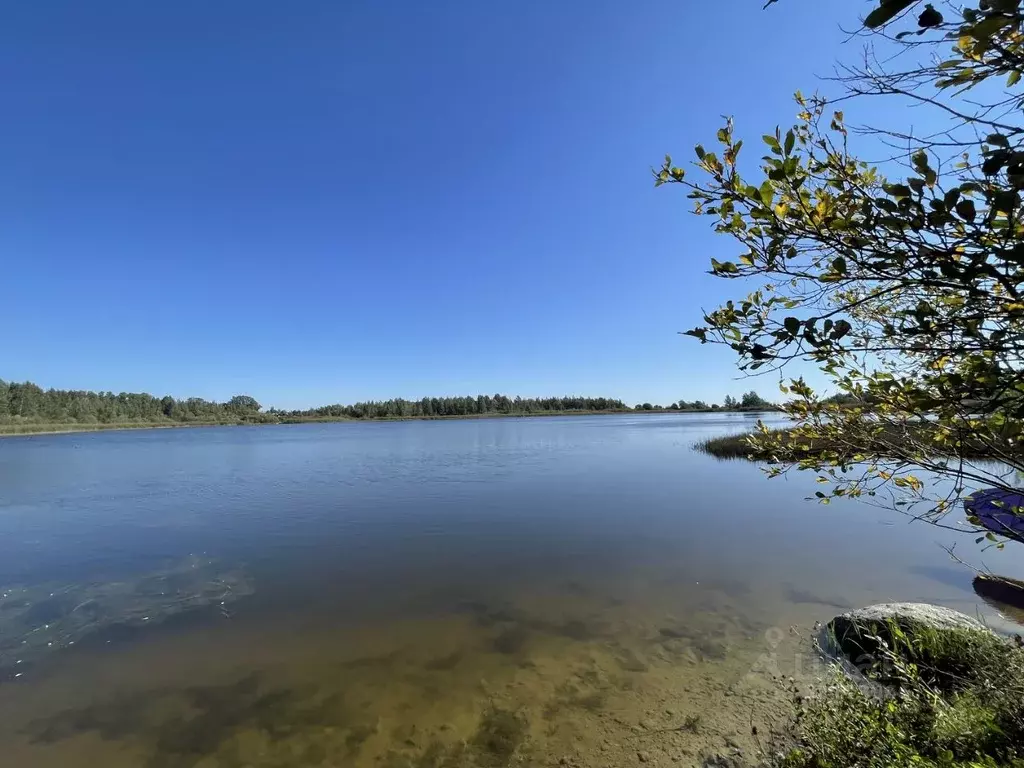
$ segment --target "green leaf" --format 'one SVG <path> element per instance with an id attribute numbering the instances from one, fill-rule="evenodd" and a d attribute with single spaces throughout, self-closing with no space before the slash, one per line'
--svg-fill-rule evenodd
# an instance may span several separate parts
<path id="1" fill-rule="evenodd" d="M 970 36 L 979 41 L 984 41 L 996 35 L 1005 27 L 1016 22 L 1014 16 L 1010 16 L 1001 14 L 993 14 L 974 25 L 969 31 Z"/>
<path id="2" fill-rule="evenodd" d="M 924 11 L 919 17 L 918 22 L 919 26 L 923 28 L 929 28 L 938 26 L 943 23 L 943 15 L 935 9 L 931 4 L 927 4 Z"/>
<path id="3" fill-rule="evenodd" d="M 963 199 L 958 202 L 955 207 L 956 213 L 963 219 L 970 222 L 974 221 L 976 217 L 976 211 L 974 202 L 967 199 Z"/>
<path id="4" fill-rule="evenodd" d="M 801 322 L 798 318 L 791 316 L 784 318 L 784 326 L 787 332 L 794 336 L 798 333 L 801 326 Z"/>
<path id="5" fill-rule="evenodd" d="M 912 5 L 917 0 L 881 0 L 880 6 L 873 10 L 864 20 L 864 25 L 869 28 L 873 29 L 884 25 L 901 12 Z"/>
<path id="6" fill-rule="evenodd" d="M 704 148 L 700 143 L 695 146 L 695 152 L 699 160 L 703 160 L 706 156 L 706 152 Z"/>
<path id="7" fill-rule="evenodd" d="M 774 188 L 770 181 L 766 181 L 760 186 L 759 195 L 763 204 L 767 206 L 770 206 L 772 202 L 774 193 Z"/>
<path id="8" fill-rule="evenodd" d="M 981 169 L 985 175 L 990 176 L 997 174 L 1005 164 L 1006 160 L 1004 153 L 1000 152 L 996 152 L 989 156 L 983 163 Z"/>
<path id="9" fill-rule="evenodd" d="M 1004 190 L 993 196 L 991 209 L 1008 214 L 1013 212 L 1019 203 L 1019 198 L 1016 190 Z"/>
<path id="10" fill-rule="evenodd" d="M 1020 81 L 1021 77 L 1021 71 L 1015 70 L 1010 73 L 1007 79 L 1006 84 L 1007 87 L 1011 87 L 1015 85 Z"/>
<path id="11" fill-rule="evenodd" d="M 795 145 L 795 135 L 793 130 L 789 130 L 786 135 L 785 142 L 785 153 L 787 156 L 791 154 Z"/>
<path id="12" fill-rule="evenodd" d="M 910 197 L 912 193 L 909 186 L 902 184 L 884 184 L 883 189 L 886 193 L 894 197 L 900 198 L 901 197 Z"/>

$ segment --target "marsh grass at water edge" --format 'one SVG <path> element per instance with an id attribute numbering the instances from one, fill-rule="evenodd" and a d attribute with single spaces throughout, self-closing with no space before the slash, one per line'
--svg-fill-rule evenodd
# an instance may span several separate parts
<path id="1" fill-rule="evenodd" d="M 771 431 L 787 442 L 800 441 L 791 455 L 796 459 L 809 458 L 828 453 L 854 461 L 857 453 L 868 457 L 886 458 L 887 453 L 886 445 L 898 440 L 901 433 L 895 429 L 887 430 L 879 439 L 879 445 L 859 445 L 822 440 L 810 440 L 796 435 L 792 428 L 778 428 Z M 751 438 L 756 435 L 753 430 L 729 435 L 707 437 L 694 443 L 695 450 L 719 459 L 745 459 L 755 461 L 771 461 L 773 457 L 761 451 L 751 444 Z M 960 447 L 960 454 L 964 459 L 981 460 L 992 460 L 983 447 L 966 443 Z M 927 439 L 927 427 L 922 425 L 912 433 L 916 439 Z M 952 455 L 936 448 L 935 456 Z"/>

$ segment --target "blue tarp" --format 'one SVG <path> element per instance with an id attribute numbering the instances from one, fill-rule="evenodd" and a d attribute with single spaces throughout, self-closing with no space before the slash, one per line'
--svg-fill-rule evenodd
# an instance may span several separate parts
<path id="1" fill-rule="evenodd" d="M 985 528 L 995 533 L 1019 539 L 1024 539 L 1024 491 L 1008 491 L 1001 489 L 985 489 L 974 493 L 964 499 L 964 507 L 968 514 L 977 517 Z"/>

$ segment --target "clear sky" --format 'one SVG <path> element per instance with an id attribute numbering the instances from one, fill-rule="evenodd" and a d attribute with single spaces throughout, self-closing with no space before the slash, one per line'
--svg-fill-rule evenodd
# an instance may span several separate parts
<path id="1" fill-rule="evenodd" d="M 812 91 L 842 50 L 841 22 L 851 25 L 862 4 L 828 0 L 785 0 L 762 12 L 762 0 L 522 0 L 515 2 L 425 0 L 87 2 L 7 3 L 0 31 L 0 158 L 0 291 L 5 327 L 0 348 L 0 377 L 51 386 L 225 398 L 242 391 L 279 408 L 390 397 L 495 392 L 528 395 L 579 393 L 661 402 L 740 394 L 753 384 L 737 380 L 731 354 L 675 334 L 700 322 L 700 310 L 746 290 L 704 274 L 710 257 L 735 258 L 737 247 L 691 214 L 682 189 L 654 189 L 649 170 L 667 151 L 689 160 L 696 141 L 711 142 L 724 114 L 733 114 L 752 148 L 761 134 L 794 119 L 793 90 Z M 752 383 L 765 395 L 776 391 L 771 378 Z"/>

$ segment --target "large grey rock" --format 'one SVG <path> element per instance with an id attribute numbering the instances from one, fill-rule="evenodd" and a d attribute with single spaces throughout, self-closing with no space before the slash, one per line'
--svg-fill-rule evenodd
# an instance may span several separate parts
<path id="1" fill-rule="evenodd" d="M 832 620 L 831 625 L 847 626 L 851 625 L 870 626 L 882 625 L 893 621 L 902 627 L 909 625 L 925 626 L 935 629 L 962 629 L 987 631 L 986 627 L 976 619 L 968 615 L 945 607 L 924 603 L 895 602 L 873 605 L 844 613 Z"/>
<path id="2" fill-rule="evenodd" d="M 863 672 L 879 658 L 878 638 L 890 648 L 894 649 L 893 627 L 898 628 L 910 641 L 921 628 L 940 631 L 949 630 L 966 630 L 993 634 L 991 630 L 975 618 L 954 610 L 926 603 L 884 603 L 850 611 L 835 617 L 825 626 L 819 639 L 819 645 L 826 655 L 840 662 L 847 673 L 854 679 L 863 680 Z"/>

